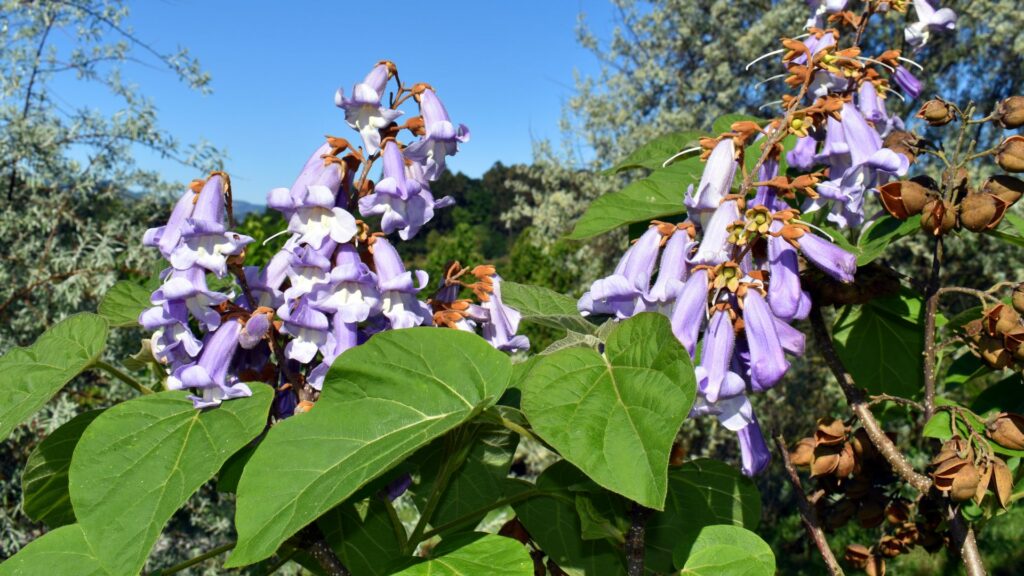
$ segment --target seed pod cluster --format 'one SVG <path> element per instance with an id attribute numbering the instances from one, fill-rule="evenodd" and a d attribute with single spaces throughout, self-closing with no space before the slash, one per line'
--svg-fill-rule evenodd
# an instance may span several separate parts
<path id="1" fill-rule="evenodd" d="M 1021 313 L 1024 308 L 1024 283 L 1015 288 L 1011 305 L 1000 303 L 984 309 L 982 317 L 967 323 L 963 328 L 964 335 L 974 353 L 991 368 L 998 370 L 1012 366 L 1024 366 L 1024 323 L 1022 323 Z"/>
<path id="2" fill-rule="evenodd" d="M 939 453 L 931 461 L 932 470 L 930 474 L 936 490 L 957 503 L 971 500 L 980 505 L 990 491 L 1001 508 L 1006 508 L 1010 501 L 1013 484 L 1012 474 L 1006 463 L 985 447 L 982 453 L 977 453 L 969 441 L 959 436 L 955 436 L 943 444 Z M 1012 445 L 1024 446 L 1024 416 L 1001 413 L 991 417 L 987 423 L 986 434 L 998 443 L 1006 442 L 1008 448 Z"/>
<path id="3" fill-rule="evenodd" d="M 961 229 L 978 233 L 994 229 L 1002 220 L 1007 210 L 1024 195 L 1024 181 L 1008 175 L 997 175 L 988 179 L 977 189 L 971 188 L 967 178 L 960 178 L 953 184 L 955 200 L 943 198 L 935 181 L 926 177 L 887 183 L 879 188 L 881 201 L 887 212 L 897 219 L 903 220 L 920 213 L 922 230 L 931 235 L 939 236 L 956 229 Z"/>

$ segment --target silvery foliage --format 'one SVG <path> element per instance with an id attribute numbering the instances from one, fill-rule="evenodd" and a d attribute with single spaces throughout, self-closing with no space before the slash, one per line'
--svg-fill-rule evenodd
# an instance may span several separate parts
<path id="1" fill-rule="evenodd" d="M 139 243 L 143 231 L 166 212 L 167 194 L 183 187 L 165 182 L 156 174 L 139 168 L 133 155 L 143 149 L 197 168 L 197 174 L 210 170 L 219 154 L 207 145 L 184 146 L 158 125 L 156 106 L 123 76 L 139 65 L 166 67 L 191 89 L 208 91 L 210 78 L 184 50 L 165 54 L 135 36 L 127 23 L 128 8 L 119 0 L 66 0 L 43 1 L 0 0 L 0 107 L 0 303 L 0 352 L 32 341 L 45 328 L 77 310 L 94 310 L 98 299 L 118 278 L 130 274 L 149 276 L 153 258 Z M 85 376 L 34 421 L 18 430 L 12 439 L 0 444 L 0 501 L 0 557 L 6 557 L 41 533 L 42 526 L 29 521 L 20 511 L 20 465 L 38 440 L 81 410 L 97 407 L 89 388 L 99 384 L 112 389 L 103 402 L 116 402 L 120 385 Z M 113 108 L 102 111 L 90 108 L 75 99 L 77 90 L 106 91 Z M 138 351 L 138 334 L 125 334 L 107 348 L 115 358 Z M 223 528 L 199 525 L 214 535 Z"/>

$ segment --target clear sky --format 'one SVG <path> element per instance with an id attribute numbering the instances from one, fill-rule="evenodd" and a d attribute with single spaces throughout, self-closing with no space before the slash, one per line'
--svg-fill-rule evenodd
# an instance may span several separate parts
<path id="1" fill-rule="evenodd" d="M 203 138 L 228 151 L 227 171 L 231 174 L 236 197 L 263 204 L 267 189 L 289 185 L 325 133 L 359 139 L 344 123 L 343 112 L 332 104 L 335 88 L 343 86 L 347 94 L 380 58 L 395 61 L 406 84 L 425 80 L 434 86 L 456 123 L 465 123 L 472 130 L 472 139 L 450 163 L 451 168 L 477 177 L 496 161 L 507 163 L 530 161 L 532 140 L 558 137 L 558 122 L 563 104 L 572 93 L 573 73 L 596 74 L 599 64 L 594 56 L 576 44 L 574 31 L 579 13 L 605 39 L 613 28 L 613 8 L 608 0 L 473 0 L 418 2 L 395 0 L 387 2 L 299 2 L 182 0 L 144 0 L 131 3 L 130 27 L 161 51 L 170 52 L 178 46 L 186 46 L 212 76 L 213 93 L 205 96 L 176 83 L 169 72 L 129 64 L 123 73 L 157 104 L 161 124 L 185 143 Z M 142 165 L 161 169 L 169 179 L 187 181 L 200 174 L 145 154 Z M 74 87 L 56 87 L 65 100 L 78 97 L 88 101 L 88 92 L 66 93 Z"/>

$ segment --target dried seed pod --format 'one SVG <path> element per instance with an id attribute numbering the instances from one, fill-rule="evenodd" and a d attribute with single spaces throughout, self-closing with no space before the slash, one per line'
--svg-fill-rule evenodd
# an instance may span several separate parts
<path id="1" fill-rule="evenodd" d="M 857 514 L 858 523 L 862 528 L 869 529 L 881 525 L 885 518 L 885 508 L 884 501 L 881 501 L 877 498 L 867 498 L 861 504 Z"/>
<path id="2" fill-rule="evenodd" d="M 958 216 L 961 226 L 973 232 L 980 232 L 993 229 L 1000 223 L 1009 205 L 997 196 L 987 193 L 973 193 L 966 196 L 959 206 Z"/>
<path id="3" fill-rule="evenodd" d="M 839 464 L 842 448 L 835 446 L 819 446 L 814 449 L 814 457 L 811 466 L 811 475 L 815 477 L 832 475 L 834 473 Z"/>
<path id="4" fill-rule="evenodd" d="M 895 531 L 894 536 L 901 541 L 908 547 L 912 546 L 917 543 L 920 537 L 920 533 L 915 523 L 910 522 L 906 522 Z"/>
<path id="5" fill-rule="evenodd" d="M 986 427 L 986 433 L 992 440 L 1001 446 L 1013 450 L 1024 450 L 1024 415 L 1003 412 L 990 419 Z"/>
<path id="6" fill-rule="evenodd" d="M 846 496 L 853 500 L 859 500 L 870 494 L 874 487 L 870 477 L 862 474 L 856 475 L 846 483 Z"/>
<path id="7" fill-rule="evenodd" d="M 856 463 L 854 456 L 852 447 L 849 443 L 845 443 L 840 451 L 839 458 L 834 473 L 837 478 L 846 478 L 853 473 Z"/>
<path id="8" fill-rule="evenodd" d="M 1006 508 L 1010 501 L 1013 485 L 1013 477 L 1009 469 L 1003 460 L 994 457 L 992 461 L 992 477 L 990 485 L 996 495 L 1001 507 Z"/>
<path id="9" fill-rule="evenodd" d="M 996 154 L 996 161 L 1001 168 L 1009 172 L 1024 172 L 1024 136 L 1018 135 L 1007 138 L 999 147 Z"/>
<path id="10" fill-rule="evenodd" d="M 1012 176 L 1000 174 L 990 177 L 982 184 L 981 191 L 987 193 L 995 195 L 1010 204 L 1015 204 L 1024 194 L 1024 181 Z"/>
<path id="11" fill-rule="evenodd" d="M 836 446 L 846 442 L 846 427 L 843 421 L 834 418 L 826 417 L 818 420 L 814 436 L 815 446 Z"/>
<path id="12" fill-rule="evenodd" d="M 889 558 L 893 558 L 909 551 L 909 549 L 903 541 L 892 536 L 886 535 L 880 541 L 878 547 L 880 553 L 884 556 Z"/>
<path id="13" fill-rule="evenodd" d="M 984 310 L 984 326 L 989 336 L 996 337 L 1001 336 L 1021 326 L 1021 317 L 1013 308 L 1001 303 Z"/>
<path id="14" fill-rule="evenodd" d="M 884 576 L 886 572 L 885 558 L 878 555 L 872 555 L 864 569 L 867 576 Z"/>
<path id="15" fill-rule="evenodd" d="M 992 478 L 993 468 L 989 460 L 983 460 L 979 468 L 979 482 L 973 498 L 975 502 L 980 505 L 982 502 Z"/>
<path id="16" fill-rule="evenodd" d="M 917 112 L 916 117 L 923 119 L 931 126 L 942 126 L 952 121 L 955 117 L 955 110 L 951 104 L 941 99 L 936 98 L 928 101 Z"/>
<path id="17" fill-rule="evenodd" d="M 974 497 L 981 478 L 976 466 L 972 462 L 967 462 L 964 466 L 960 467 L 952 477 L 952 481 L 949 490 L 949 495 L 952 500 L 960 502 L 969 500 Z"/>
<path id="18" fill-rule="evenodd" d="M 1024 313 L 1024 283 L 1020 283 L 1014 289 L 1012 295 L 1012 304 L 1015 310 L 1019 313 Z"/>
<path id="19" fill-rule="evenodd" d="M 801 467 L 810 465 L 814 457 L 814 449 L 815 439 L 807 437 L 798 441 L 790 455 L 791 462 L 796 466 Z"/>
<path id="20" fill-rule="evenodd" d="M 1004 348 L 1010 352 L 1016 360 L 1024 361 L 1024 327 L 1017 327 L 1005 334 L 1003 340 Z"/>
<path id="21" fill-rule="evenodd" d="M 991 368 L 995 370 L 1000 370 L 1010 365 L 1013 361 L 1013 354 L 1005 348 L 1005 344 L 1001 338 L 993 337 L 986 334 L 982 334 L 977 345 L 977 351 L 981 359 Z"/>
<path id="22" fill-rule="evenodd" d="M 883 140 L 883 147 L 887 148 L 908 158 L 910 163 L 915 163 L 918 151 L 918 144 L 920 139 L 912 133 L 902 130 L 894 130 Z"/>
<path id="23" fill-rule="evenodd" d="M 847 499 L 843 499 L 828 508 L 824 517 L 825 522 L 829 529 L 836 529 L 846 525 L 849 521 L 857 513 L 857 505 L 853 502 Z"/>
<path id="24" fill-rule="evenodd" d="M 910 502 L 901 498 L 890 501 L 885 512 L 887 521 L 895 525 L 903 524 L 909 520 L 911 511 L 910 508 Z"/>
<path id="25" fill-rule="evenodd" d="M 851 442 L 856 457 L 859 463 L 863 466 L 872 463 L 878 459 L 879 453 L 869 437 L 866 430 L 862 428 L 858 428 L 854 433 Z"/>
<path id="26" fill-rule="evenodd" d="M 924 206 L 922 211 L 921 228 L 933 236 L 939 236 L 952 230 L 955 226 L 957 221 L 956 206 L 948 201 L 936 198 L 927 202 Z"/>
<path id="27" fill-rule="evenodd" d="M 958 435 L 952 437 L 943 444 L 938 454 L 931 461 L 931 466 L 937 466 L 949 460 L 958 459 L 962 460 L 973 459 L 974 455 L 973 450 L 968 442 Z"/>
<path id="28" fill-rule="evenodd" d="M 937 193 L 912 180 L 889 182 L 879 188 L 880 196 L 883 205 L 890 214 L 897 219 L 904 220 L 911 216 L 921 213 L 924 206 L 928 201 L 937 198 Z"/>
<path id="29" fill-rule="evenodd" d="M 872 555 L 870 550 L 867 547 L 860 544 L 851 544 L 847 546 L 844 555 L 844 560 L 856 569 L 864 569 L 868 563 Z"/>
<path id="30" fill-rule="evenodd" d="M 1014 129 L 1024 125 L 1024 96 L 1016 96 L 1011 96 L 1000 102 L 996 107 L 994 116 L 996 120 L 1003 129 Z"/>

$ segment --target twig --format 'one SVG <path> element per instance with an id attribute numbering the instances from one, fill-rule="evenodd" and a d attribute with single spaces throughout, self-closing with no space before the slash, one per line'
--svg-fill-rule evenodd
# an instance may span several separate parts
<path id="1" fill-rule="evenodd" d="M 803 489 L 800 478 L 790 458 L 784 437 L 780 434 L 774 437 L 775 444 L 779 452 L 790 483 L 797 498 L 797 503 L 803 524 L 807 533 L 818 549 L 831 576 L 843 576 L 844 572 L 839 565 L 828 543 L 820 524 L 815 511 L 811 506 Z"/>
<path id="2" fill-rule="evenodd" d="M 851 374 L 846 370 L 833 345 L 832 340 L 819 307 L 816 305 L 811 308 L 810 318 L 814 336 L 823 357 L 840 385 L 852 412 L 856 415 L 872 443 L 899 476 L 920 492 L 926 492 L 932 487 L 932 482 L 928 477 L 916 472 L 903 454 L 886 435 L 872 413 L 862 391 L 857 387 Z"/>
<path id="3" fill-rule="evenodd" d="M 164 576 L 182 571 L 209 559 L 217 556 L 232 549 L 236 546 L 236 542 L 230 542 L 210 550 L 200 555 L 165 569 L 161 569 L 152 574 L 157 574 Z"/>
<path id="4" fill-rule="evenodd" d="M 986 572 L 973 531 L 969 523 L 964 521 L 959 509 L 951 506 L 949 510 L 949 520 L 952 544 L 960 554 L 968 576 L 985 576 Z"/>
<path id="5" fill-rule="evenodd" d="M 315 524 L 306 527 L 303 531 L 302 536 L 308 543 L 306 549 L 328 576 L 351 576 L 351 573 L 339 559 L 324 537 L 319 528 Z"/>
<path id="6" fill-rule="evenodd" d="M 868 404 L 870 406 L 886 402 L 890 402 L 909 407 L 922 412 L 924 411 L 924 406 L 920 403 L 909 399 L 882 393 L 884 394 L 871 395 Z"/>
<path id="7" fill-rule="evenodd" d="M 938 284 L 942 255 L 942 237 L 936 239 L 933 254 L 932 266 L 926 293 L 926 307 L 924 331 L 924 364 L 923 368 L 924 380 L 924 413 L 925 421 L 931 419 L 935 412 L 936 374 L 936 320 L 939 298 L 941 294 Z"/>
<path id="8" fill-rule="evenodd" d="M 630 513 L 631 523 L 626 536 L 625 545 L 629 576 L 644 576 L 646 523 L 653 510 L 634 502 L 630 505 Z"/>

